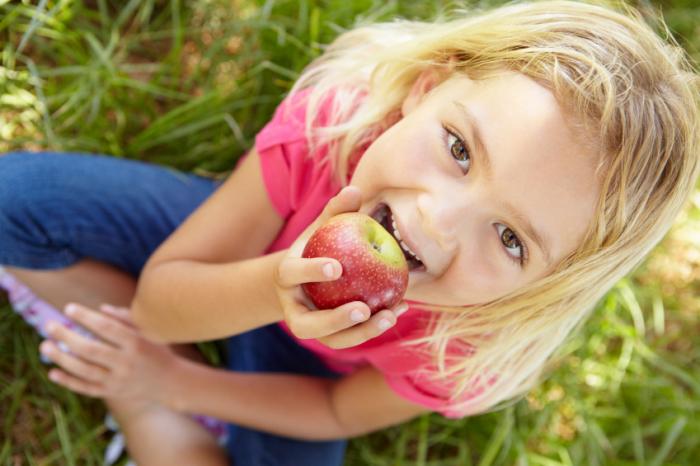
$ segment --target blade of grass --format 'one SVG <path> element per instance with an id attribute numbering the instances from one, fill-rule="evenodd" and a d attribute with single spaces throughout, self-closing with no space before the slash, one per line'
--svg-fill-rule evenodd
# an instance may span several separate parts
<path id="1" fill-rule="evenodd" d="M 40 0 L 39 4 L 37 5 L 36 9 L 29 26 L 23 35 L 16 50 L 17 54 L 21 53 L 36 29 L 40 26 L 43 20 L 44 14 L 48 0 Z"/>
<path id="2" fill-rule="evenodd" d="M 667 433 L 661 446 L 649 464 L 651 466 L 660 466 L 664 463 L 676 441 L 682 432 L 687 423 L 687 419 L 685 416 L 681 416 L 676 420 Z"/>
<path id="3" fill-rule="evenodd" d="M 146 1 L 142 1 L 139 11 L 136 15 L 135 22 L 138 24 L 139 28 L 148 27 L 149 25 L 149 21 L 153 15 L 154 7 L 154 0 L 148 0 Z"/>
<path id="4" fill-rule="evenodd" d="M 428 433 L 430 425 L 430 416 L 425 415 L 420 418 L 418 425 L 418 441 L 416 457 L 416 466 L 425 466 L 427 458 L 428 450 Z"/>
<path id="5" fill-rule="evenodd" d="M 4 410 L 5 414 L 3 422 L 3 432 L 10 432 L 13 424 L 20 409 L 27 386 L 27 381 L 17 377 L 3 392 L 2 400 L 6 407 Z"/>
<path id="6" fill-rule="evenodd" d="M 617 393 L 619 390 L 622 382 L 627 374 L 627 371 L 631 361 L 634 349 L 634 340 L 631 338 L 626 338 L 623 342 L 623 346 L 614 371 L 612 372 L 611 383 L 609 387 L 612 393 Z"/>
<path id="7" fill-rule="evenodd" d="M 173 58 L 177 58 L 179 56 L 182 49 L 183 39 L 184 35 L 181 14 L 181 5 L 179 0 L 171 0 L 170 5 L 172 20 L 172 36 L 173 38 L 170 53 Z"/>
<path id="8" fill-rule="evenodd" d="M 527 457 L 528 461 L 532 462 L 532 466 L 562 466 L 562 463 L 560 462 L 535 453 L 529 453 Z"/>
<path id="9" fill-rule="evenodd" d="M 684 369 L 677 367 L 668 360 L 661 357 L 640 341 L 635 341 L 635 349 L 644 359 L 646 361 L 656 368 L 664 372 L 677 378 L 686 384 L 694 391 L 696 396 L 700 396 L 700 380 L 687 373 Z"/>
<path id="10" fill-rule="evenodd" d="M 655 293 L 653 300 L 653 315 L 654 331 L 656 335 L 663 335 L 665 332 L 665 309 L 663 301 L 661 297 L 658 293 Z"/>
<path id="11" fill-rule="evenodd" d="M 645 451 L 643 438 L 640 427 L 638 419 L 634 419 L 631 428 L 633 448 L 635 459 L 639 464 L 645 464 Z"/>
<path id="12" fill-rule="evenodd" d="M 4 31 L 10 25 L 16 24 L 18 17 L 22 14 L 22 10 L 18 8 L 12 9 L 0 19 L 0 31 Z"/>
<path id="13" fill-rule="evenodd" d="M 504 411 L 499 423 L 494 430 L 478 464 L 478 466 L 489 466 L 492 464 L 512 427 L 513 423 L 513 408 L 511 407 Z"/>
<path id="14" fill-rule="evenodd" d="M 49 145 L 53 146 L 58 148 L 57 140 L 53 131 L 51 118 L 49 114 L 48 108 L 43 90 L 42 91 L 41 79 L 38 74 L 37 69 L 32 59 L 28 58 L 25 58 L 25 62 L 32 78 L 36 94 L 41 104 L 40 109 L 42 116 L 44 131 L 45 136 Z"/>
<path id="15" fill-rule="evenodd" d="M 125 77 L 116 77 L 110 82 L 115 86 L 119 86 L 143 91 L 158 97 L 166 98 L 175 100 L 184 101 L 191 99 L 191 95 L 159 86 L 152 84 Z"/>
<path id="16" fill-rule="evenodd" d="M 120 29 L 124 26 L 126 22 L 131 16 L 135 9 L 138 7 L 142 0 L 129 0 L 129 2 L 121 9 L 119 14 L 116 19 L 112 24 L 112 27 L 116 29 Z"/>
<path id="17" fill-rule="evenodd" d="M 107 29 L 110 27 L 110 23 L 108 7 L 106 0 L 97 0 L 97 4 L 99 15 L 101 25 L 102 29 Z"/>
<path id="18" fill-rule="evenodd" d="M 66 421 L 62 410 L 56 403 L 52 403 L 52 405 L 55 421 L 56 428 L 58 435 L 64 460 L 68 466 L 75 466 L 73 447 L 72 441 L 66 425 Z"/>
<path id="19" fill-rule="evenodd" d="M 109 43 L 105 48 L 91 32 L 85 32 L 84 37 L 98 61 L 110 74 L 114 74 L 115 68 L 111 55 L 113 51 L 113 46 Z M 111 37 L 115 36 L 113 33 Z"/>
<path id="20" fill-rule="evenodd" d="M 10 460 L 9 459 L 11 454 L 12 448 L 12 446 L 9 438 L 6 438 L 3 443 L 2 451 L 1 449 L 0 452 L 0 464 L 10 464 Z"/>
<path id="21" fill-rule="evenodd" d="M 404 458 L 406 454 L 406 448 L 409 438 L 409 429 L 401 429 L 398 438 L 394 444 L 394 466 L 404 466 Z"/>
<path id="22" fill-rule="evenodd" d="M 618 285 L 617 289 L 621 297 L 623 302 L 632 316 L 637 335 L 641 336 L 645 335 L 645 326 L 643 314 L 641 308 L 637 299 L 629 284 L 628 280 L 624 280 Z"/>

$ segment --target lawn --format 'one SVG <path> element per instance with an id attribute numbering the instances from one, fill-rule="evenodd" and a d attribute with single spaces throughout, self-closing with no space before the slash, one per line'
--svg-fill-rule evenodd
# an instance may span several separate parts
<path id="1" fill-rule="evenodd" d="M 360 21 L 388 20 L 395 17 L 431 18 L 458 2 L 339 0 L 316 1 L 180 0 L 0 1 L 0 152 L 16 149 L 53 149 L 93 152 L 150 161 L 211 176 L 225 175 L 261 128 L 303 67 L 338 33 Z M 456 422 L 429 414 L 404 425 L 352 440 L 347 455 L 346 465 L 480 465 L 700 465 L 700 191 L 666 239 L 640 268 L 619 283 L 601 302 L 585 326 L 560 352 L 546 380 L 524 399 L 500 411 Z M 108 437 L 102 424 L 104 412 L 99 402 L 69 393 L 49 382 L 38 355 L 39 338 L 2 302 L 0 314 L 0 465 L 100 465 Z M 635 3 L 648 13 L 660 8 L 676 39 L 700 62 L 700 2 L 696 0 L 639 1 Z M 470 5 L 497 5 L 503 1 L 466 2 Z"/>

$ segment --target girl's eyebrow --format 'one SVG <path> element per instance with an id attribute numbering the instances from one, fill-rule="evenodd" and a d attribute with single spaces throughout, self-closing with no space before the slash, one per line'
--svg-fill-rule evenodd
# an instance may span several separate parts
<path id="1" fill-rule="evenodd" d="M 492 168 L 491 158 L 483 139 L 478 120 L 468 108 L 461 102 L 453 99 L 453 103 L 463 117 L 466 123 L 466 127 L 470 129 L 477 153 L 481 155 L 480 160 L 484 175 L 488 180 L 492 180 L 493 173 Z M 527 218 L 511 204 L 506 201 L 502 205 L 508 212 L 510 216 L 514 218 L 528 237 L 533 241 L 543 254 L 547 265 L 551 265 L 552 261 L 551 253 L 548 247 L 549 241 L 545 241 L 546 237 L 538 232 Z"/>

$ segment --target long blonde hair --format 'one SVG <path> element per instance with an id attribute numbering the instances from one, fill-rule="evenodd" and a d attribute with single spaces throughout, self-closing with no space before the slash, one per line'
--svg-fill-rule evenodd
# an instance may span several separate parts
<path id="1" fill-rule="evenodd" d="M 490 11 L 461 12 L 458 19 L 442 19 L 428 23 L 402 20 L 359 27 L 342 34 L 302 74 L 290 93 L 312 86 L 307 113 L 307 133 L 311 140 L 326 141 L 330 146 L 330 161 L 340 183 L 346 184 L 349 157 L 396 121 L 397 112 L 418 75 L 424 70 L 451 62 L 457 72 L 467 73 L 471 79 L 483 79 L 507 69 L 520 72 L 551 90 L 563 108 L 580 122 L 597 146 L 603 161 L 599 172 L 602 190 L 594 219 L 580 247 L 560 262 L 552 274 L 495 301 L 466 308 L 425 307 L 435 314 L 429 336 L 409 343 L 429 347 L 439 369 L 436 376 L 454 381 L 453 409 L 465 414 L 482 412 L 525 393 L 535 384 L 551 355 L 613 285 L 632 270 L 664 236 L 692 193 L 698 174 L 700 80 L 681 47 L 674 41 L 660 17 L 656 18 L 666 38 L 660 38 L 637 11 L 623 3 L 584 3 L 560 0 L 510 4 Z M 320 129 L 313 121 L 320 103 L 331 94 L 333 98 L 331 123 Z M 449 357 L 448 344 L 454 340 L 468 342 L 477 348 L 471 357 Z"/>

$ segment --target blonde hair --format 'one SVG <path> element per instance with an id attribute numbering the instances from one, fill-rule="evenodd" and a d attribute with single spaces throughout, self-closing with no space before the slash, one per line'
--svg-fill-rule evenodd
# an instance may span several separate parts
<path id="1" fill-rule="evenodd" d="M 417 76 L 426 69 L 451 63 L 455 71 L 465 73 L 472 79 L 484 79 L 510 69 L 524 74 L 552 91 L 562 107 L 584 126 L 602 156 L 600 171 L 601 194 L 593 221 L 580 247 L 560 262 L 550 275 L 491 303 L 463 308 L 425 307 L 435 312 L 429 336 L 409 343 L 429 348 L 440 371 L 434 376 L 454 381 L 453 409 L 466 415 L 481 412 L 526 393 L 536 382 L 551 355 L 613 285 L 633 269 L 664 236 L 692 193 L 698 174 L 699 103 L 700 81 L 685 53 L 672 38 L 661 18 L 656 18 L 666 37 L 662 39 L 633 7 L 618 3 L 557 1 L 510 4 L 490 11 L 465 12 L 460 18 L 427 23 L 402 20 L 359 27 L 339 36 L 303 73 L 290 93 L 313 86 L 306 115 L 316 115 L 319 104 L 331 94 L 333 101 L 331 123 L 320 129 L 307 117 L 307 133 L 311 139 L 329 143 L 332 165 L 340 183 L 345 184 L 349 157 L 398 120 L 400 108 Z M 477 347 L 471 357 L 450 357 L 447 349 L 451 341 L 464 341 Z"/>

